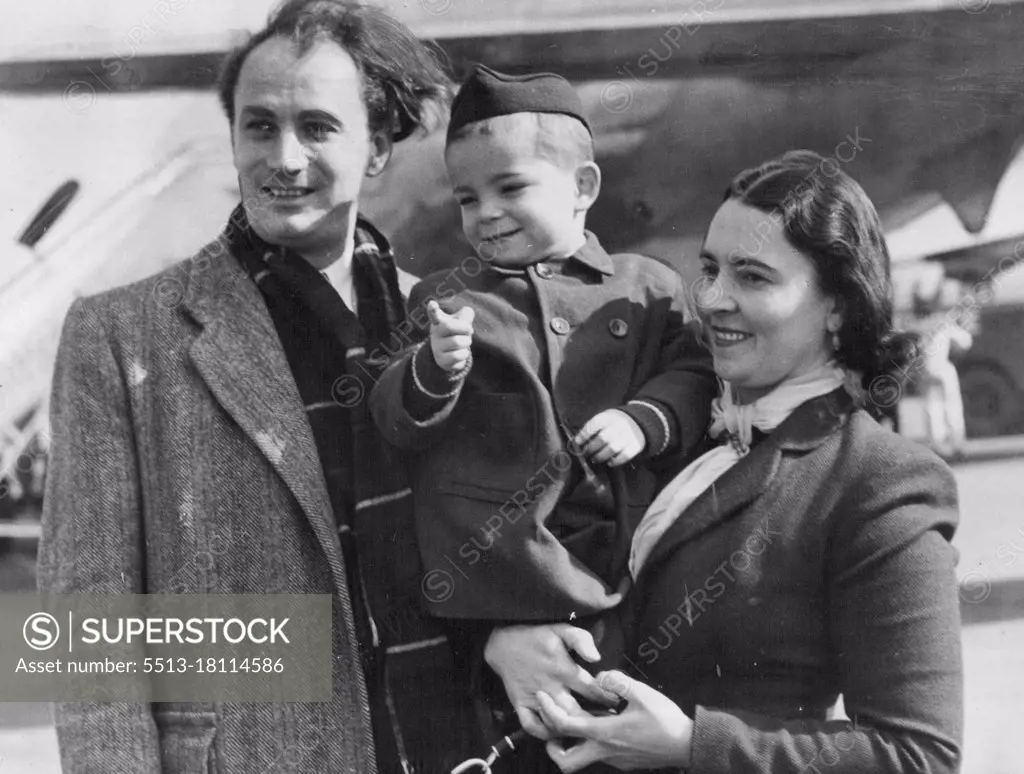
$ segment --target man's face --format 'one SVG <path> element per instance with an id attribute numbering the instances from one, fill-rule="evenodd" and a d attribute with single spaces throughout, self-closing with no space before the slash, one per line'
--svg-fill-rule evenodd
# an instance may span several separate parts
<path id="1" fill-rule="evenodd" d="M 324 253 L 335 253 L 345 242 L 364 176 L 381 170 L 390 150 L 390 143 L 382 134 L 370 135 L 361 79 L 350 54 L 331 41 L 318 42 L 301 57 L 292 41 L 277 36 L 258 45 L 244 61 L 235 90 L 235 119 L 232 131 L 234 162 L 238 175 L 243 204 L 252 227 L 266 242 L 290 247 L 309 257 Z"/>
<path id="2" fill-rule="evenodd" d="M 563 168 L 537 155 L 535 123 L 515 114 L 489 120 L 489 134 L 473 134 L 456 140 L 447 148 L 445 157 L 455 196 L 460 206 L 464 233 L 481 258 L 503 266 L 522 266 L 552 257 L 566 257 L 579 248 L 583 240 L 583 228 L 580 213 L 580 194 L 574 169 Z"/>

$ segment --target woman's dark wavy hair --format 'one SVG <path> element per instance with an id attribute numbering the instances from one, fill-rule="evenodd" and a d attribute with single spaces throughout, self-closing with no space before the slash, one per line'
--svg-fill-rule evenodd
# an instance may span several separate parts
<path id="1" fill-rule="evenodd" d="M 287 0 L 272 12 L 265 27 L 227 55 L 219 78 L 219 99 L 230 123 L 234 123 L 235 114 L 234 95 L 241 70 L 249 54 L 258 46 L 270 38 L 283 37 L 294 41 L 300 53 L 305 53 L 319 40 L 332 40 L 352 57 L 363 81 L 363 99 L 367 109 L 370 131 L 390 129 L 394 142 L 408 138 L 417 128 L 432 129 L 446 112 L 453 90 L 439 51 L 418 40 L 408 28 L 379 8 L 350 0 Z"/>
<path id="2" fill-rule="evenodd" d="M 837 163 L 810 151 L 792 151 L 738 174 L 729 185 L 724 199 L 734 199 L 771 215 L 780 223 L 789 242 L 813 262 L 822 292 L 835 298 L 843 315 L 836 358 L 844 367 L 862 374 L 862 384 L 872 399 L 876 392 L 887 392 L 896 384 L 902 384 L 905 373 L 918 356 L 918 335 L 894 330 L 890 258 L 877 212 L 861 186 L 842 170 Z M 872 400 L 876 409 L 887 401 Z"/>

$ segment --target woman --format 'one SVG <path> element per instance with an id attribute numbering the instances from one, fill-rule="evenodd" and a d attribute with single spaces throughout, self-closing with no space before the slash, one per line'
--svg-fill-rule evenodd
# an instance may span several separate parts
<path id="1" fill-rule="evenodd" d="M 893 373 L 916 356 L 913 340 L 891 330 L 889 259 L 876 212 L 860 187 L 842 171 L 827 176 L 819 155 L 796 151 L 737 175 L 709 228 L 703 248 L 699 312 L 723 387 L 709 434 L 722 443 L 679 472 L 646 513 L 634 536 L 631 566 L 635 582 L 628 614 L 627 671 L 598 674 L 596 684 L 628 702 L 618 714 L 583 714 L 563 687 L 585 683 L 554 655 L 551 639 L 589 646 L 576 630 L 498 630 L 488 645 L 488 659 L 516 695 L 530 731 L 549 738 L 548 753 L 562 771 L 576 771 L 598 761 L 623 769 L 682 768 L 692 772 L 954 772 L 958 766 L 961 731 L 961 667 L 954 549 L 949 544 L 958 518 L 955 483 L 948 468 L 931 453 L 881 428 L 869 414 L 871 390 L 886 390 Z M 559 695 L 540 689 L 534 707 L 524 706 L 521 664 L 531 651 L 547 653 L 535 660 L 533 683 L 553 685 Z M 849 721 L 832 716 L 841 694 Z M 514 645 L 519 666 L 507 655 Z"/>
<path id="2" fill-rule="evenodd" d="M 76 302 L 68 314 L 56 370 L 52 407 L 53 443 L 40 550 L 40 587 L 54 593 L 329 594 L 334 603 L 331 658 L 320 665 L 329 701 L 277 703 L 60 704 L 55 719 L 65 772 L 246 773 L 286 768 L 310 772 L 445 771 L 477 745 L 467 735 L 470 711 L 442 631 L 420 611 L 420 576 L 407 487 L 400 460 L 377 434 L 362 400 L 380 366 L 366 358 L 405 316 L 388 240 L 358 214 L 363 182 L 384 170 L 394 144 L 430 121 L 433 104 L 445 101 L 450 83 L 432 54 L 409 30 L 374 6 L 341 0 L 288 0 L 272 15 L 266 27 L 228 56 L 219 94 L 227 115 L 241 198 L 222 236 L 190 259 L 150 279 Z"/>

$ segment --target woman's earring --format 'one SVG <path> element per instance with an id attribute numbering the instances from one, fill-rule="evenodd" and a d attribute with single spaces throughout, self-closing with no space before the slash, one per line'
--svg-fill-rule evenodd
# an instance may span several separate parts
<path id="1" fill-rule="evenodd" d="M 832 346 L 834 352 L 838 352 L 840 347 L 840 341 L 838 331 L 833 331 L 831 340 Z"/>

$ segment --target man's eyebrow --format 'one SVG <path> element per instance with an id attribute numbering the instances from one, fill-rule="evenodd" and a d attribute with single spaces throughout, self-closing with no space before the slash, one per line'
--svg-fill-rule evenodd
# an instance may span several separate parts
<path id="1" fill-rule="evenodd" d="M 308 109 L 300 111 L 300 118 L 308 120 L 312 119 L 324 121 L 341 125 L 344 123 L 341 119 L 329 111 L 318 109 Z"/>
<path id="2" fill-rule="evenodd" d="M 243 105 L 239 113 L 245 113 L 260 117 L 273 117 L 276 115 L 273 110 L 259 105 Z"/>

